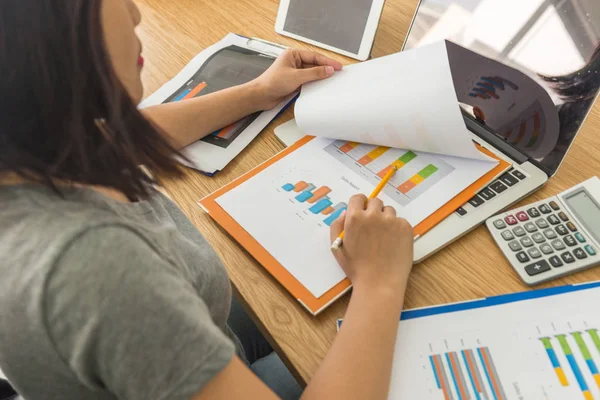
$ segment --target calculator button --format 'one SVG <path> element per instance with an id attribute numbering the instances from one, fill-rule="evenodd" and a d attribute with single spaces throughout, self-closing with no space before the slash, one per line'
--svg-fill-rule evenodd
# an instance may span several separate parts
<path id="1" fill-rule="evenodd" d="M 569 222 L 566 224 L 570 231 L 572 232 L 576 232 L 578 230 L 576 226 L 571 222 Z"/>
<path id="2" fill-rule="evenodd" d="M 511 172 L 513 173 L 512 174 L 520 180 L 522 180 L 526 178 L 526 177 L 521 171 L 515 170 Z"/>
<path id="3" fill-rule="evenodd" d="M 504 218 L 505 222 L 509 225 L 513 225 L 517 224 L 518 221 L 517 220 L 513 215 L 509 215 Z"/>
<path id="4" fill-rule="evenodd" d="M 555 239 L 557 236 L 557 234 L 550 228 L 543 231 L 544 235 L 547 239 Z"/>
<path id="5" fill-rule="evenodd" d="M 528 214 L 533 218 L 539 217 L 540 215 L 539 211 L 534 207 L 527 210 Z"/>
<path id="6" fill-rule="evenodd" d="M 514 237 L 511 231 L 510 230 L 506 230 L 501 233 L 501 234 L 504 239 L 508 241 L 514 239 Z"/>
<path id="7" fill-rule="evenodd" d="M 577 243 L 573 237 L 574 236 L 568 235 L 563 238 L 563 239 L 565 243 L 569 246 L 573 246 L 577 244 Z"/>
<path id="8" fill-rule="evenodd" d="M 550 257 L 548 260 L 552 266 L 553 267 L 557 268 L 563 266 L 563 263 L 559 257 L 555 255 L 555 256 Z"/>
<path id="9" fill-rule="evenodd" d="M 531 237 L 537 243 L 541 243 L 545 242 L 545 240 L 544 235 L 538 232 L 534 233 L 533 233 Z"/>
<path id="10" fill-rule="evenodd" d="M 493 222 L 494 226 L 498 229 L 502 229 L 506 227 L 506 225 L 502 219 L 499 219 Z"/>
<path id="11" fill-rule="evenodd" d="M 479 194 L 485 201 L 489 200 L 494 197 L 495 197 L 496 194 L 490 189 L 486 187 L 487 188 L 485 188 L 479 192 Z"/>
<path id="12" fill-rule="evenodd" d="M 512 251 L 518 251 L 522 249 L 522 248 L 518 241 L 516 240 L 509 242 L 508 244 Z"/>
<path id="13" fill-rule="evenodd" d="M 562 211 L 558 213 L 558 215 L 562 221 L 569 221 L 569 219 L 567 215 Z"/>
<path id="14" fill-rule="evenodd" d="M 504 173 L 499 179 L 505 184 L 510 187 L 511 186 L 515 185 L 519 180 L 510 174 L 508 173 Z"/>
<path id="15" fill-rule="evenodd" d="M 590 256 L 592 256 L 596 255 L 596 252 L 594 248 L 590 245 L 585 245 L 584 247 L 587 252 Z"/>
<path id="16" fill-rule="evenodd" d="M 527 250 L 527 251 L 530 257 L 533 258 L 537 258 L 541 257 L 541 253 L 540 252 L 536 247 L 533 247 Z"/>
<path id="17" fill-rule="evenodd" d="M 525 235 L 526 233 L 525 229 L 521 226 L 518 226 L 514 228 L 513 227 L 512 231 L 514 235 L 520 237 Z"/>
<path id="18" fill-rule="evenodd" d="M 587 258 L 587 254 L 586 253 L 583 249 L 579 248 L 576 249 L 572 251 L 578 259 L 583 259 Z"/>
<path id="19" fill-rule="evenodd" d="M 548 222 L 544 219 L 542 218 L 540 218 L 535 221 L 537 226 L 541 229 L 547 228 L 549 226 Z"/>
<path id="20" fill-rule="evenodd" d="M 529 232 L 532 233 L 537 231 L 537 227 L 531 222 L 524 224 L 524 228 Z"/>
<path id="21" fill-rule="evenodd" d="M 525 237 L 521 239 L 520 240 L 521 244 L 525 247 L 529 247 L 533 245 L 533 241 L 529 237 Z"/>
<path id="22" fill-rule="evenodd" d="M 524 251 L 522 251 L 516 254 L 516 257 L 520 262 L 525 263 L 523 262 L 528 262 L 530 259 Z"/>
<path id="23" fill-rule="evenodd" d="M 552 246 L 558 251 L 559 250 L 561 250 L 565 249 L 566 246 L 565 245 L 560 239 L 556 239 L 551 242 Z"/>
<path id="24" fill-rule="evenodd" d="M 492 189 L 497 193 L 501 193 L 507 189 L 507 185 L 506 187 L 502 182 L 498 181 L 496 181 L 491 184 L 488 186 Z"/>
<path id="25" fill-rule="evenodd" d="M 552 211 L 550 207 L 548 205 L 544 204 L 543 204 L 538 207 L 538 208 L 541 213 L 546 214 L 550 213 Z"/>
<path id="26" fill-rule="evenodd" d="M 560 209 L 560 208 L 556 202 L 555 201 L 551 201 L 549 204 L 552 209 L 556 211 Z"/>
<path id="27" fill-rule="evenodd" d="M 525 221 L 529 220 L 529 218 L 526 212 L 522 211 L 521 211 L 517 213 L 516 216 L 519 221 Z"/>
<path id="28" fill-rule="evenodd" d="M 584 237 L 580 232 L 577 232 L 574 234 L 576 239 L 580 242 L 582 243 L 586 242 L 586 241 Z"/>
<path id="29" fill-rule="evenodd" d="M 547 217 L 548 223 L 549 221 L 552 225 L 556 225 L 560 223 L 560 221 L 555 215 L 551 215 Z"/>
<path id="30" fill-rule="evenodd" d="M 456 211 L 456 213 L 457 213 L 461 216 L 463 216 L 467 214 L 467 212 L 463 207 L 459 207 Z"/>
<path id="31" fill-rule="evenodd" d="M 484 200 L 478 195 L 476 195 L 468 201 L 473 207 L 477 207 L 483 204 L 484 204 Z"/>
<path id="32" fill-rule="evenodd" d="M 545 272 L 551 269 L 550 266 L 546 260 L 541 260 L 533 264 L 526 266 L 525 269 L 528 275 L 532 276 L 541 273 Z"/>
<path id="33" fill-rule="evenodd" d="M 569 233 L 567 229 L 566 229 L 564 225 L 559 225 L 555 227 L 556 232 L 561 235 L 565 235 Z"/>
<path id="34" fill-rule="evenodd" d="M 561 254 L 561 256 L 562 260 L 567 263 L 571 263 L 575 261 L 575 259 L 572 254 L 568 251 L 567 251 Z"/>
<path id="35" fill-rule="evenodd" d="M 553 248 L 549 244 L 545 243 L 541 245 L 540 246 L 540 250 L 545 254 L 550 254 L 554 252 Z"/>

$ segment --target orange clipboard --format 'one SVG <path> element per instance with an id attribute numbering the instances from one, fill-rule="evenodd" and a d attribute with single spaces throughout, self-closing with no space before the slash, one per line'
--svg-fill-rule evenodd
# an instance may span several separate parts
<path id="1" fill-rule="evenodd" d="M 351 282 L 346 278 L 334 286 L 321 296 L 317 298 L 304 286 L 257 241 L 232 218 L 215 200 L 221 196 L 311 141 L 315 137 L 305 136 L 294 144 L 245 174 L 199 201 L 199 205 L 239 243 L 299 302 L 313 315 L 317 315 L 351 288 Z M 511 165 L 479 145 L 479 150 L 500 162 L 498 165 L 464 190 L 447 203 L 416 226 L 414 228 L 415 235 L 421 236 L 463 205 L 487 184 L 508 169 Z"/>

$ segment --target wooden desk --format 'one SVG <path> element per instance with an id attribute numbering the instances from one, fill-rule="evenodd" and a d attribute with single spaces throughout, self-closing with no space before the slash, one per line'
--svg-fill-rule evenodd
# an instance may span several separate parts
<path id="1" fill-rule="evenodd" d="M 212 179 L 189 169 L 184 180 L 165 182 L 167 190 L 217 251 L 228 270 L 233 284 L 243 299 L 252 309 L 255 319 L 290 368 L 300 381 L 308 381 L 315 372 L 335 337 L 335 320 L 343 316 L 349 299 L 347 295 L 315 319 L 310 316 L 243 250 L 196 205 L 196 201 L 272 156 L 284 148 L 273 135 L 273 128 L 293 117 L 293 106 L 276 120 L 239 156 L 223 171 Z M 274 29 L 278 0 L 137 0 L 144 19 L 138 31 L 143 43 L 146 62 L 143 77 L 147 95 L 171 78 L 195 55 L 231 31 L 305 49 L 312 46 L 275 34 Z M 406 297 L 405 308 L 413 308 L 526 290 L 483 226 L 414 268 Z M 544 187 L 524 202 L 530 202 L 553 195 L 596 174 L 600 168 L 600 105 L 597 104 L 557 175 Z M 373 50 L 373 58 L 400 51 L 418 0 L 387 0 Z M 549 286 L 600 279 L 600 267 L 552 282 Z M 345 63 L 353 62 L 345 57 L 319 50 Z"/>

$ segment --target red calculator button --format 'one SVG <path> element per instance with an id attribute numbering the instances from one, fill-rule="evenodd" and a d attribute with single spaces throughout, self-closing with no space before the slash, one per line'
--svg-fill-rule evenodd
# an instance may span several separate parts
<path id="1" fill-rule="evenodd" d="M 517 220 L 513 215 L 509 215 L 505 217 L 505 220 L 508 225 L 513 225 L 517 224 L 518 221 Z"/>
<path id="2" fill-rule="evenodd" d="M 517 213 L 516 216 L 519 221 L 527 221 L 529 218 L 526 212 L 525 211 L 521 211 Z"/>

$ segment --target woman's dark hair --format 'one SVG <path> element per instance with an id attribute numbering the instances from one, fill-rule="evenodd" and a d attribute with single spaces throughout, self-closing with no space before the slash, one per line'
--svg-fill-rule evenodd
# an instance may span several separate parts
<path id="1" fill-rule="evenodd" d="M 545 76 L 540 76 L 544 81 L 548 82 L 551 88 L 566 102 L 573 102 L 593 100 L 597 93 L 600 86 L 600 43 L 590 58 L 588 63 L 578 70 L 562 76 L 551 77 Z"/>
<path id="2" fill-rule="evenodd" d="M 153 170 L 176 175 L 181 172 L 174 158 L 177 153 L 155 126 L 143 117 L 115 74 L 104 43 L 101 21 L 101 0 L 0 0 L 0 173 L 13 172 L 26 178 L 38 180 L 58 190 L 52 180 L 66 180 L 78 183 L 111 187 L 122 192 L 131 199 L 144 197 L 152 180 L 138 167 L 142 164 Z"/>

